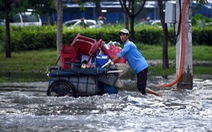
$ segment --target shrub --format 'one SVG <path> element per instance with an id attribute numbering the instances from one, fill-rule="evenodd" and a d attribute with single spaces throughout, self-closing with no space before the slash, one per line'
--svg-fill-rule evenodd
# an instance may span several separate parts
<path id="1" fill-rule="evenodd" d="M 38 27 L 34 26 L 26 27 L 15 27 L 11 26 L 10 28 L 11 42 L 11 48 L 13 51 L 22 50 L 46 49 L 49 48 L 56 48 L 56 40 L 57 30 L 56 26 L 46 26 Z M 109 25 L 102 28 L 85 29 L 75 28 L 71 30 L 66 29 L 64 26 L 63 31 L 63 43 L 66 44 L 70 44 L 76 35 L 79 33 L 86 36 L 97 39 L 97 40 L 102 39 L 107 43 L 107 42 L 112 41 L 116 41 L 120 42 L 120 39 L 118 35 L 119 30 L 125 27 L 122 25 Z M 135 40 L 132 40 L 136 43 L 142 43 L 152 45 L 162 45 L 163 39 L 162 34 L 163 36 L 162 28 L 155 27 L 151 26 L 136 26 L 135 29 Z M 198 44 L 201 45 L 212 45 L 212 37 L 211 39 L 212 33 L 212 27 L 210 26 L 208 27 L 201 27 L 203 28 L 196 27 L 192 27 L 192 43 L 196 45 Z M 1 26 L 0 29 L 0 49 L 2 49 L 6 46 L 4 46 L 5 42 L 4 43 L 5 37 L 5 27 Z M 169 31 L 169 44 L 175 44 L 175 37 L 173 28 L 169 28 L 168 33 Z"/>

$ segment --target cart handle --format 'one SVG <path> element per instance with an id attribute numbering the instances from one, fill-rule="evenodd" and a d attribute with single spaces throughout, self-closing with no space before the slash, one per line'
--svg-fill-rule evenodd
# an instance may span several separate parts
<path id="1" fill-rule="evenodd" d="M 120 73 L 124 71 L 122 70 L 110 70 L 112 71 L 107 71 L 107 73 Z"/>

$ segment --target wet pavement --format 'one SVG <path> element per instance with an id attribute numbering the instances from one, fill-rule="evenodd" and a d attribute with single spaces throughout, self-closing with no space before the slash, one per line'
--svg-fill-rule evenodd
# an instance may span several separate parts
<path id="1" fill-rule="evenodd" d="M 91 132 L 95 131 L 108 132 L 158 132 L 156 131 L 165 132 L 212 132 L 212 80 L 208 79 L 201 79 L 195 78 L 192 90 L 185 90 L 178 91 L 174 89 L 163 89 L 157 90 L 163 94 L 163 97 L 157 97 L 153 95 L 143 96 L 135 89 L 135 82 L 131 81 L 129 85 L 123 89 L 119 89 L 119 93 L 110 95 L 106 94 L 102 96 L 81 97 L 75 98 L 66 96 L 64 97 L 52 97 L 46 96 L 46 91 L 48 86 L 48 82 L 18 83 L 4 83 L 0 84 L 0 131 L 3 132 L 60 132 L 68 132 L 72 131 L 77 132 Z M 129 84 L 129 80 L 124 80 L 125 83 Z"/>

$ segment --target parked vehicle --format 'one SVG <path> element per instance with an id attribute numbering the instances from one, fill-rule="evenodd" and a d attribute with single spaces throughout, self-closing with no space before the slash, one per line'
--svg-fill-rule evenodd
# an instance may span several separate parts
<path id="1" fill-rule="evenodd" d="M 23 13 L 19 13 L 12 17 L 11 21 L 10 19 L 10 24 L 16 26 L 33 26 L 31 25 L 36 26 L 42 26 L 42 22 L 40 16 L 35 14 L 33 14 L 30 12 L 27 12 Z"/>
<path id="2" fill-rule="evenodd" d="M 75 19 L 67 21 L 63 24 L 69 29 L 73 29 L 75 27 L 84 27 L 93 28 L 97 26 L 97 25 L 95 20 L 87 19 Z"/>
<path id="3" fill-rule="evenodd" d="M 149 22 L 145 21 L 143 21 L 137 24 L 136 26 L 143 25 L 155 26 L 161 28 L 162 28 L 161 21 L 159 20 L 150 20 Z M 166 26 L 171 27 L 171 24 L 169 23 L 166 24 L 168 25 Z"/>
<path id="4" fill-rule="evenodd" d="M 161 21 L 159 20 L 153 20 L 150 25 L 155 26 L 162 28 Z"/>
<path id="5" fill-rule="evenodd" d="M 161 27 L 162 29 L 161 21 L 159 20 L 153 20 L 151 24 L 151 25 Z M 171 25 L 170 23 L 167 23 L 167 26 L 168 28 L 172 26 Z"/>
<path id="6" fill-rule="evenodd" d="M 5 25 L 5 21 L 2 19 L 0 19 L 0 26 L 4 26 Z"/>

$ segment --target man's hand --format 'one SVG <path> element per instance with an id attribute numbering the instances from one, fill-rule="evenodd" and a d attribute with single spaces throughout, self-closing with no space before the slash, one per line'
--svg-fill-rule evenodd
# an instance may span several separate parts
<path id="1" fill-rule="evenodd" d="M 110 58 L 107 63 L 102 66 L 101 68 L 110 67 L 112 61 L 111 60 Z"/>
<path id="2" fill-rule="evenodd" d="M 110 61 L 108 62 L 111 62 L 106 65 L 107 68 L 111 66 L 112 65 L 114 65 L 114 62 Z"/>

